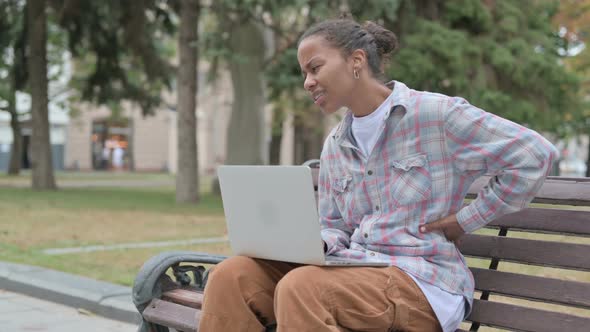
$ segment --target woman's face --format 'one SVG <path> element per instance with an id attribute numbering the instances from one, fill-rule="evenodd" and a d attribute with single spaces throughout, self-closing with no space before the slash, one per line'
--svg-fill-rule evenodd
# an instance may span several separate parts
<path id="1" fill-rule="evenodd" d="M 338 110 L 342 107 L 348 107 L 355 81 L 353 74 L 353 62 L 344 58 L 340 50 L 329 45 L 327 41 L 321 36 L 312 36 L 303 40 L 300 44 L 298 50 L 298 61 L 305 80 L 304 85 L 305 90 L 309 92 L 315 104 L 319 106 L 325 114 L 330 114 Z"/>

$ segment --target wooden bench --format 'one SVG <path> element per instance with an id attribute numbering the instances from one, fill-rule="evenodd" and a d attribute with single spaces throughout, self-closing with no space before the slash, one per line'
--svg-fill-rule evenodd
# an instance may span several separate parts
<path id="1" fill-rule="evenodd" d="M 485 331 L 487 326 L 514 331 L 590 331 L 590 208 L 590 178 L 571 178 L 549 177 L 533 202 L 545 205 L 535 205 L 523 211 L 502 217 L 488 225 L 485 230 L 463 236 L 459 249 L 467 257 L 475 279 L 476 291 L 473 310 L 459 331 Z M 186 332 L 197 331 L 202 298 L 202 288 L 208 272 L 199 263 L 213 264 L 222 261 L 225 257 L 202 254 L 203 259 L 194 258 L 189 266 L 174 262 L 167 273 L 175 275 L 177 280 L 173 281 L 167 274 L 161 274 L 154 286 L 158 290 L 148 303 L 138 307 L 145 321 L 145 331 L 168 331 L 167 327 Z M 483 177 L 472 186 L 468 198 L 472 198 L 488 181 Z M 574 211 L 572 206 L 585 206 Z M 143 285 L 135 284 L 134 292 Z M 313 170 L 317 182 L 317 169 Z M 192 279 L 187 275 L 192 270 Z M 166 257 L 174 257 L 174 252 Z M 275 330 L 270 326 L 268 331 Z"/>

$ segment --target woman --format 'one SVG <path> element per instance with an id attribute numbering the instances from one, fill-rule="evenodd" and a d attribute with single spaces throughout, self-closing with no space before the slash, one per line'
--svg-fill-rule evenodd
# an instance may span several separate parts
<path id="1" fill-rule="evenodd" d="M 312 27 L 301 37 L 298 48 L 298 60 L 305 78 L 304 87 L 323 112 L 328 114 L 347 108 L 345 117 L 326 139 L 322 152 L 319 180 L 319 208 L 326 254 L 336 256 L 362 258 L 389 262 L 388 268 L 356 267 L 331 268 L 307 266 L 235 256 L 218 265 L 211 274 L 205 293 L 200 331 L 263 331 L 266 325 L 276 323 L 279 332 L 296 331 L 454 331 L 470 310 L 474 288 L 472 276 L 454 242 L 464 233 L 474 232 L 497 217 L 523 209 L 532 199 L 548 173 L 557 151 L 551 144 L 535 132 L 476 108 L 463 99 L 413 90 L 400 82 L 385 84 L 380 80 L 384 64 L 398 45 L 394 33 L 372 22 L 362 25 L 347 19 L 324 21 Z M 493 174 L 492 180 L 468 206 L 463 207 L 464 197 L 471 183 L 484 173 Z"/>

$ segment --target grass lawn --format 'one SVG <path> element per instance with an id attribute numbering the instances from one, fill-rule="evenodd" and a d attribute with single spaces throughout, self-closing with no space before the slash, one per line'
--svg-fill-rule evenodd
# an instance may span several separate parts
<path id="1" fill-rule="evenodd" d="M 229 248 L 227 243 L 146 249 L 135 249 L 59 255 L 46 255 L 40 251 L 49 248 L 75 247 L 89 245 L 104 245 L 137 242 L 165 241 L 224 236 L 225 228 L 221 198 L 204 194 L 200 204 L 175 204 L 174 188 L 105 188 L 63 189 L 56 192 L 41 192 L 18 188 L 0 188 L 0 260 L 37 265 L 130 286 L 141 264 L 149 257 L 165 250 L 189 250 L 228 254 Z"/>

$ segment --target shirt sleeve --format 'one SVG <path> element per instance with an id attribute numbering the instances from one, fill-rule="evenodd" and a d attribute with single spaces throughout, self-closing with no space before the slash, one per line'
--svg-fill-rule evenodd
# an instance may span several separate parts
<path id="1" fill-rule="evenodd" d="M 505 214 L 516 212 L 526 207 L 532 200 L 550 171 L 552 164 L 558 153 L 553 145 L 536 132 L 473 106 L 461 98 L 451 98 L 445 117 L 445 131 L 446 143 L 452 163 L 457 170 L 465 175 L 481 175 L 485 173 L 493 175 L 488 184 L 478 193 L 477 198 L 457 213 L 457 220 L 465 232 L 470 233 L 482 227 Z"/>
<path id="2" fill-rule="evenodd" d="M 331 184 L 328 167 L 321 166 L 326 164 L 326 156 L 329 152 L 328 144 L 325 144 L 320 161 L 320 167 L 318 183 L 319 207 L 319 214 L 322 231 L 321 236 L 327 247 L 326 255 L 330 255 L 340 250 L 349 248 L 350 244 L 350 238 L 352 231 L 349 225 L 345 222 L 335 201 L 334 195 Z"/>

